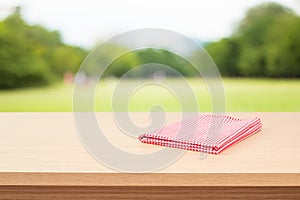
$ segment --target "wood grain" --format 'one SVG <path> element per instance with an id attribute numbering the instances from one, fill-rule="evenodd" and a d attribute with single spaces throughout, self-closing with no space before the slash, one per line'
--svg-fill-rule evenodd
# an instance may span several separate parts
<path id="1" fill-rule="evenodd" d="M 262 131 L 223 152 L 219 155 L 210 155 L 203 159 L 198 159 L 199 153 L 187 151 L 179 160 L 163 169 L 154 173 L 119 173 L 99 163 L 85 150 L 77 136 L 73 113 L 0 113 L 0 199 L 37 199 L 39 195 L 43 199 L 79 198 L 96 199 L 131 199 L 135 197 L 140 198 L 150 196 L 154 199 L 169 199 L 176 197 L 194 198 L 227 199 L 257 199 L 257 197 L 271 199 L 299 199 L 300 183 L 300 131 L 299 127 L 300 113 L 226 113 L 229 115 L 242 118 L 257 116 L 261 118 L 263 125 Z M 122 134 L 115 122 L 111 113 L 97 113 L 96 115 L 99 125 L 109 140 L 119 148 L 132 153 L 148 153 L 160 150 L 162 147 L 144 144 L 135 139 Z M 151 122 L 150 116 L 146 113 L 130 113 L 136 124 L 143 126 Z M 165 123 L 171 123 L 181 119 L 180 113 L 167 113 Z"/>
<path id="2" fill-rule="evenodd" d="M 61 187 L 57 186 L 25 186 L 21 187 L 11 186 L 0 187 L 0 199 L 15 200 L 22 200 L 26 199 L 35 200 L 46 199 L 44 200 L 52 199 L 99 199 L 103 200 L 118 199 L 126 200 L 139 199 L 146 199 L 157 200 L 161 199 L 165 200 L 182 199 L 188 200 L 189 199 L 195 200 L 196 199 L 213 200 L 228 199 L 245 200 L 272 199 L 276 200 L 289 199 L 298 200 L 300 197 L 300 192 L 299 187 L 221 187 L 200 187 L 166 186 L 162 187 L 154 186 L 145 187 L 145 186 L 136 187 L 120 186 L 106 186 L 101 187 L 93 186 L 86 187 L 72 186 L 65 186 Z"/>
<path id="3" fill-rule="evenodd" d="M 91 156 L 87 152 L 81 144 L 76 132 L 74 120 L 72 113 L 0 113 L 0 172 L 114 172 L 113 170 L 102 165 Z M 300 113 L 228 113 L 228 115 L 244 118 L 257 116 L 262 119 L 263 126 L 262 131 L 223 152 L 219 155 L 210 155 L 203 159 L 198 159 L 199 153 L 188 151 L 178 161 L 157 173 L 300 173 L 300 131 L 299 127 L 300 117 Z M 132 153 L 147 153 L 157 151 L 163 147 L 160 147 L 141 143 L 136 139 L 127 136 L 122 133 L 114 122 L 111 113 L 98 113 L 97 117 L 100 126 L 110 141 L 119 148 Z M 147 113 L 133 113 L 132 118 L 138 124 L 147 124 L 151 119 Z M 180 118 L 180 113 L 168 113 L 166 119 L 166 123 L 174 122 Z"/>
<path id="4" fill-rule="evenodd" d="M 201 187 L 214 186 L 300 186 L 300 174 L 298 173 L 279 174 L 269 173 L 264 174 L 252 173 L 205 173 L 125 173 L 93 173 L 79 172 L 75 173 L 39 172 L 2 172 L 0 175 L 0 185 L 11 185 L 20 186 L 24 185 L 37 186 L 41 185 L 58 186 L 138 186 L 172 186 L 176 185 L 181 186 L 197 186 Z"/>

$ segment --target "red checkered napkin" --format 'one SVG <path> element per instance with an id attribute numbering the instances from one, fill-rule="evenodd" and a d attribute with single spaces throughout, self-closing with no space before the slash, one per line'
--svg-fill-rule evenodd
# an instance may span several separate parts
<path id="1" fill-rule="evenodd" d="M 262 128 L 261 120 L 257 117 L 248 119 L 239 119 L 224 115 L 198 114 L 190 118 L 168 125 L 160 129 L 155 130 L 149 133 L 143 134 L 139 136 L 139 140 L 144 143 L 165 146 L 182 149 L 214 154 L 218 154 L 227 148 L 256 133 Z"/>

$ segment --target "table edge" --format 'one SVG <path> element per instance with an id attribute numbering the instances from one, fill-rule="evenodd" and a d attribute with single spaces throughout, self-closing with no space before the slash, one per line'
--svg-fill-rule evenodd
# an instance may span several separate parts
<path id="1" fill-rule="evenodd" d="M 20 186 L 24 185 L 31 186 L 296 186 L 300 187 L 300 173 L 106 173 L 72 172 L 0 172 L 0 186 Z"/>

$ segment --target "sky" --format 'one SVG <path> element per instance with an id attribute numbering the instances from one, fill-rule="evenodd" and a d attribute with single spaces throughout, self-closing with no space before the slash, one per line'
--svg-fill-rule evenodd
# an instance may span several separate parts
<path id="1" fill-rule="evenodd" d="M 93 47 L 97 42 L 105 40 L 117 34 L 127 31 L 140 28 L 160 28 L 172 30 L 203 41 L 213 41 L 230 35 L 239 22 L 245 15 L 247 9 L 261 3 L 266 2 L 265 0 L 222 0 L 208 0 L 210 1 L 193 0 L 93 0 L 0 0 L 0 19 L 4 19 L 11 12 L 14 7 L 18 5 L 22 7 L 22 14 L 26 21 L 31 24 L 40 24 L 52 30 L 58 30 L 61 34 L 64 42 L 69 44 L 81 46 L 87 48 Z M 300 0 L 275 0 L 275 1 L 291 8 L 300 15 Z"/>

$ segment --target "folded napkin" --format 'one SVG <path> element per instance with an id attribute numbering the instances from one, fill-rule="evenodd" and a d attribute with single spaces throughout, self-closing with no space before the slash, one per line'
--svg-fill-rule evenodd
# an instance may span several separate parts
<path id="1" fill-rule="evenodd" d="M 161 128 L 139 136 L 139 140 L 144 143 L 165 146 L 182 149 L 214 154 L 218 154 L 227 148 L 256 133 L 262 128 L 261 120 L 257 117 L 248 119 L 239 119 L 224 115 L 198 114 L 185 120 L 174 123 Z"/>

